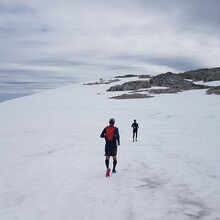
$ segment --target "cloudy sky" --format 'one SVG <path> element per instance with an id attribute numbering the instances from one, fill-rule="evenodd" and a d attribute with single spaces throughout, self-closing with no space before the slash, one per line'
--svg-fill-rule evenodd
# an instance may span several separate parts
<path id="1" fill-rule="evenodd" d="M 220 66 L 220 0 L 214 0 L 98 0 L 0 0 L 0 72 L 5 78 L 18 77 L 29 80 L 36 75 L 41 78 L 50 78 L 50 76 L 65 77 L 81 76 L 86 77 L 107 77 L 118 74 L 137 73 L 160 73 L 168 71 L 179 72 L 199 68 Z"/>

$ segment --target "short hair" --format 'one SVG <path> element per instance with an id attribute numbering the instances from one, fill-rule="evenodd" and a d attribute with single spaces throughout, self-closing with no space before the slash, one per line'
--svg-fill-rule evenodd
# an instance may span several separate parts
<path id="1" fill-rule="evenodd" d="M 110 124 L 114 124 L 115 123 L 115 119 L 114 118 L 110 118 L 109 122 Z"/>

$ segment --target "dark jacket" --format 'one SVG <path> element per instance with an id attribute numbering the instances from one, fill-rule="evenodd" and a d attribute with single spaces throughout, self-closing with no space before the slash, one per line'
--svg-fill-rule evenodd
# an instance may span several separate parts
<path id="1" fill-rule="evenodd" d="M 133 127 L 133 132 L 137 132 L 137 131 L 139 127 L 138 123 L 135 122 L 130 126 Z"/>

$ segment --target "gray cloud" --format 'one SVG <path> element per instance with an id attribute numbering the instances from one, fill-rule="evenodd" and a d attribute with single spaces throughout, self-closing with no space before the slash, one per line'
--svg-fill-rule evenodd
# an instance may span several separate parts
<path id="1" fill-rule="evenodd" d="M 186 66 L 190 69 L 200 68 L 203 67 L 199 61 L 195 58 L 191 57 L 178 56 L 172 57 L 166 56 L 159 57 L 161 56 L 148 56 L 142 55 L 144 56 L 136 55 L 131 56 L 127 55 L 123 55 L 121 56 L 116 56 L 115 59 L 121 60 L 125 60 L 128 62 L 134 62 L 143 63 L 151 65 L 156 65 L 167 66 L 170 70 L 174 69 L 180 71 L 184 71 Z"/>
<path id="2" fill-rule="evenodd" d="M 178 72 L 194 68 L 220 66 L 220 54 L 218 50 L 220 46 L 219 35 L 220 18 L 218 10 L 220 5 L 220 0 L 187 0 L 183 1 L 177 0 L 130 0 L 124 1 L 114 0 L 110 1 L 86 0 L 79 1 L 63 0 L 47 0 L 43 1 L 13 0 L 9 1 L 3 0 L 0 4 L 0 71 L 5 69 L 17 71 L 18 76 L 23 71 L 31 76 L 41 72 L 49 77 L 52 71 L 55 75 L 95 77 L 99 74 L 105 75 L 118 74 L 126 71 L 131 73 L 138 72 L 158 72 L 171 71 Z"/>
<path id="3" fill-rule="evenodd" d="M 11 3 L 9 2 L 5 3 L 7 2 L 3 3 L 5 2 L 0 2 L 0 14 L 8 14 L 12 15 L 16 14 L 19 15 L 28 14 L 32 14 L 34 12 L 33 8 L 29 7 L 25 4 L 15 3 L 17 2 Z"/>

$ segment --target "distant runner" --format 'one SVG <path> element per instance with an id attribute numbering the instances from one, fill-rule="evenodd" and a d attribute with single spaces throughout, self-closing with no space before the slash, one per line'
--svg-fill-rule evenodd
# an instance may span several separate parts
<path id="1" fill-rule="evenodd" d="M 133 129 L 133 143 L 135 139 L 137 142 L 137 137 L 139 126 L 137 122 L 136 121 L 135 119 L 133 123 L 131 126 Z"/>
<path id="2" fill-rule="evenodd" d="M 113 166 L 112 173 L 116 173 L 117 158 L 117 146 L 121 145 L 120 144 L 120 139 L 119 130 L 118 128 L 114 126 L 115 122 L 115 121 L 112 117 L 109 121 L 109 126 L 105 127 L 102 132 L 100 136 L 101 138 L 105 138 L 106 143 L 105 146 L 105 164 L 107 169 L 106 176 L 107 177 L 111 176 L 110 175 L 111 170 L 109 167 L 109 162 L 111 155 L 113 158 Z"/>

